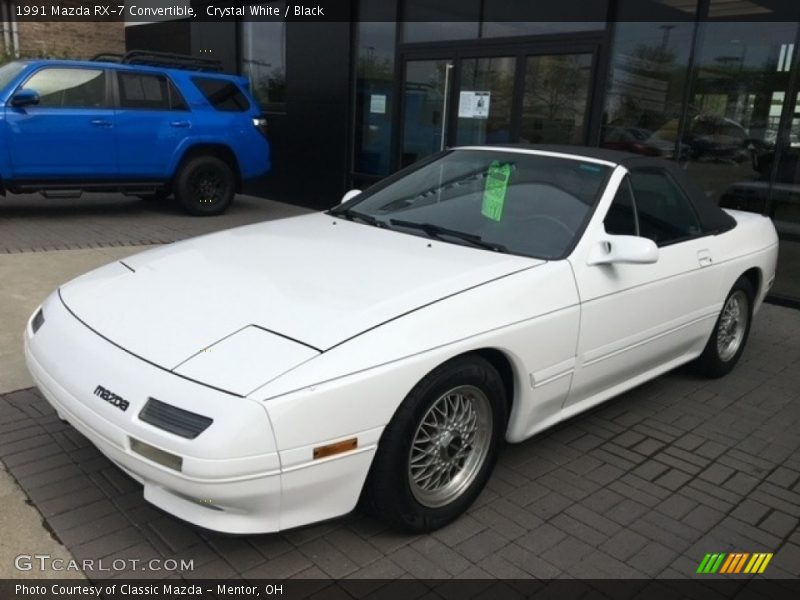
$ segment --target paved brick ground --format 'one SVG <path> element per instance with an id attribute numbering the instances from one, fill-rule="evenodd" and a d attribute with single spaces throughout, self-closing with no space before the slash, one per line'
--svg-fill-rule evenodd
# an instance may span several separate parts
<path id="1" fill-rule="evenodd" d="M 222 229 L 303 213 L 305 209 L 256 197 L 239 195 L 225 214 L 215 217 L 194 217 L 183 212 L 172 200 L 160 203 L 117 194 L 84 194 L 81 198 L 67 199 L 49 199 L 37 194 L 0 196 L 0 253 L 116 246 L 145 245 L 171 242 Z"/>
<path id="2" fill-rule="evenodd" d="M 231 537 L 205 532 L 170 517 L 143 501 L 140 486 L 121 473 L 71 428 L 62 424 L 34 389 L 0 396 L 0 456 L 55 532 L 78 559 L 175 557 L 195 559 L 194 577 L 333 577 L 396 578 L 408 575 L 422 578 L 691 577 L 706 551 L 776 552 L 765 576 L 795 579 L 800 573 L 800 398 L 800 312 L 767 305 L 756 321 L 749 346 L 737 370 L 724 379 L 707 382 L 682 369 L 647 384 L 530 441 L 506 449 L 486 490 L 464 518 L 431 535 L 411 536 L 388 530 L 378 521 L 357 513 L 334 521 L 273 535 Z"/>

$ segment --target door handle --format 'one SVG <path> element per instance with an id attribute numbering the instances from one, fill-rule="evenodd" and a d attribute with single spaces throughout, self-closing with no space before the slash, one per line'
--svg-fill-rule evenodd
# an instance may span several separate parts
<path id="1" fill-rule="evenodd" d="M 111 121 L 110 121 L 103 119 L 93 119 L 89 121 L 91 125 L 99 127 L 111 127 L 112 125 Z"/>
<path id="2" fill-rule="evenodd" d="M 698 261 L 701 267 L 709 266 L 713 263 L 713 259 L 710 250 L 706 249 L 697 251 L 697 255 Z"/>
<path id="3" fill-rule="evenodd" d="M 176 128 L 187 128 L 191 127 L 191 123 L 188 121 L 182 120 L 178 120 L 180 121 L 174 121 L 170 122 L 170 126 Z"/>

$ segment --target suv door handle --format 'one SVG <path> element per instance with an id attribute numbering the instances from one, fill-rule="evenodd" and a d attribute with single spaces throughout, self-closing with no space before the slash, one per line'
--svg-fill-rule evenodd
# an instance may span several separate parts
<path id="1" fill-rule="evenodd" d="M 112 122 L 104 119 L 93 119 L 89 121 L 91 125 L 99 127 L 110 127 L 112 126 Z"/>
<path id="2" fill-rule="evenodd" d="M 170 122 L 170 126 L 172 127 L 179 128 L 187 128 L 191 127 L 191 123 L 188 121 L 182 120 L 178 120 L 180 121 L 174 121 Z"/>
<path id="3" fill-rule="evenodd" d="M 713 259 L 710 250 L 706 249 L 702 249 L 697 252 L 698 261 L 701 267 L 709 266 L 713 263 Z"/>

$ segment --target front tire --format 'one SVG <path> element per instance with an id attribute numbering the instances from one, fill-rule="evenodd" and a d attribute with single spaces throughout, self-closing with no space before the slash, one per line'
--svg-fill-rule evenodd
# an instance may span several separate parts
<path id="1" fill-rule="evenodd" d="M 749 334 L 753 311 L 754 291 L 748 279 L 742 276 L 735 283 L 728 295 L 710 337 L 702 354 L 695 362 L 696 369 L 702 374 L 711 378 L 719 378 L 730 372 L 735 366 L 743 353 Z"/>
<path id="2" fill-rule="evenodd" d="M 507 409 L 504 385 L 498 373 L 490 363 L 477 354 L 454 359 L 438 367 L 417 384 L 405 399 L 385 430 L 365 486 L 364 501 L 367 510 L 402 529 L 419 532 L 435 530 L 454 520 L 468 508 L 481 492 L 495 464 L 507 422 Z"/>
<path id="3" fill-rule="evenodd" d="M 176 198 L 187 212 L 193 215 L 202 216 L 210 216 L 222 214 L 231 203 L 235 192 L 235 180 L 233 170 L 226 162 L 214 156 L 198 156 L 188 160 L 179 171 L 174 186 Z"/>

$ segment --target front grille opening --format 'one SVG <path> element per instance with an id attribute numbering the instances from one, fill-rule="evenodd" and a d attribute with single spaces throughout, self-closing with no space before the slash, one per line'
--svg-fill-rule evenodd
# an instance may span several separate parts
<path id="1" fill-rule="evenodd" d="M 134 438 L 130 438 L 130 447 L 132 451 L 150 460 L 168 468 L 178 471 L 182 471 L 182 457 L 161 450 Z"/>
<path id="2" fill-rule="evenodd" d="M 178 408 L 150 397 L 139 414 L 139 419 L 163 430 L 188 439 L 194 439 L 213 423 L 213 419 L 188 411 Z"/>

